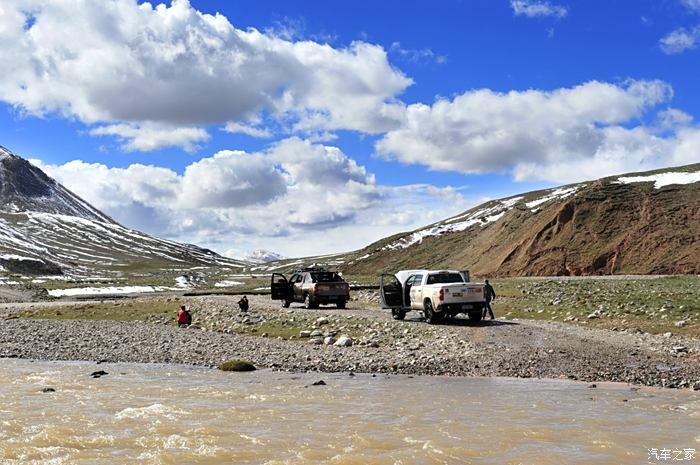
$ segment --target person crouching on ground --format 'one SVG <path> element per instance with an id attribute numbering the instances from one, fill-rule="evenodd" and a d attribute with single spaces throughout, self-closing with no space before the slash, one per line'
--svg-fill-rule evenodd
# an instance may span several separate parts
<path id="1" fill-rule="evenodd" d="M 239 308 L 241 312 L 247 312 L 249 308 L 249 304 L 248 300 L 246 296 L 243 296 L 238 302 Z"/>
<path id="2" fill-rule="evenodd" d="M 485 288 L 484 286 L 486 301 L 486 306 L 483 313 L 483 318 L 486 318 L 487 311 L 490 315 L 490 319 L 493 320 L 494 318 L 494 314 L 492 310 L 491 303 L 492 300 L 495 300 L 496 296 L 494 289 L 490 284 L 488 280 L 485 280 Z"/>
<path id="3" fill-rule="evenodd" d="M 188 327 L 192 322 L 192 317 L 185 305 L 181 305 L 178 313 L 177 320 L 178 327 Z"/>

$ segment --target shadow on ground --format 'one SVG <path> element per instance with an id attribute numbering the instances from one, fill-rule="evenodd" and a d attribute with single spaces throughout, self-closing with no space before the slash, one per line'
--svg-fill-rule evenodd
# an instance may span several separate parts
<path id="1" fill-rule="evenodd" d="M 501 320 L 482 320 L 479 322 L 475 323 L 466 318 L 446 318 L 435 325 L 442 326 L 460 326 L 483 327 L 496 327 L 501 326 L 520 325 L 517 322 Z M 418 315 L 410 317 L 406 317 L 403 321 L 414 323 L 425 323 L 425 317 Z"/>

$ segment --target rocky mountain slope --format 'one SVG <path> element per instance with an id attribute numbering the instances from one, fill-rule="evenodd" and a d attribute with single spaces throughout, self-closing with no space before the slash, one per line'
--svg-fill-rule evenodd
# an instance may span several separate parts
<path id="1" fill-rule="evenodd" d="M 143 273 L 166 270 L 175 272 L 192 268 L 214 266 L 239 267 L 247 263 L 222 257 L 206 249 L 157 238 L 122 226 L 52 179 L 32 164 L 0 146 L 0 272 L 21 274 L 46 275 L 66 274 L 73 277 L 102 276 L 117 276 L 127 273 Z"/>
<path id="2" fill-rule="evenodd" d="M 457 216 L 408 234 L 396 236 L 369 246 L 344 265 L 345 270 L 366 274 L 372 270 L 420 267 L 440 267 L 472 270 L 473 274 L 507 276 L 700 273 L 700 163 L 675 169 L 604 178 L 595 181 L 564 186 L 554 189 L 532 192 L 486 203 Z"/>
<path id="3" fill-rule="evenodd" d="M 518 195 L 485 203 L 453 217 L 411 232 L 397 235 L 378 241 L 357 252 L 329 257 L 311 257 L 300 260 L 268 263 L 270 270 L 314 262 L 327 264 L 354 275 L 374 276 L 379 272 L 393 272 L 400 269 L 423 268 L 466 269 L 479 276 L 533 276 L 631 274 L 700 274 L 700 163 L 682 167 L 611 177 Z"/>

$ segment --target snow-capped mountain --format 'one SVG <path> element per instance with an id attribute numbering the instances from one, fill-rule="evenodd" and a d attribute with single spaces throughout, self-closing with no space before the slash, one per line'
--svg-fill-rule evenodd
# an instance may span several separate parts
<path id="1" fill-rule="evenodd" d="M 23 158 L 0 146 L 0 266 L 7 271 L 25 274 L 55 274 L 64 273 L 75 276 L 114 275 L 165 270 L 186 269 L 197 266 L 219 266 L 239 267 L 246 263 L 220 256 L 207 249 L 157 238 L 121 225 L 70 191 Z"/>
<path id="2" fill-rule="evenodd" d="M 0 198 L 1 202 L 0 211 L 7 212 L 29 212 L 29 211 L 80 217 L 85 219 L 109 223 L 114 223 L 114 221 L 55 181 L 38 168 L 0 145 Z"/>
<path id="3" fill-rule="evenodd" d="M 273 252 L 261 249 L 259 249 L 251 252 L 243 258 L 243 260 L 254 263 L 265 263 L 273 261 L 285 259 L 283 255 Z"/>

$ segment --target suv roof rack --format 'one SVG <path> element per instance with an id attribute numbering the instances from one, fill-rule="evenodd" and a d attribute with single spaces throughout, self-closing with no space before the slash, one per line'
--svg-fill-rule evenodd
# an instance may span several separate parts
<path id="1" fill-rule="evenodd" d="M 298 271 L 309 272 L 314 271 L 321 272 L 328 271 L 326 268 L 314 265 L 311 266 L 302 268 Z"/>

